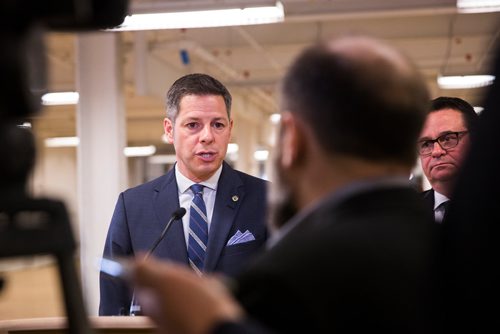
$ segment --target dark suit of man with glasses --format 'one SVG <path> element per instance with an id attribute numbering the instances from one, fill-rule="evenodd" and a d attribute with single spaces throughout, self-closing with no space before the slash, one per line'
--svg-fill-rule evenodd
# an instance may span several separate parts
<path id="1" fill-rule="evenodd" d="M 468 150 L 471 139 L 474 135 L 474 129 L 478 116 L 471 105 L 467 102 L 457 97 L 439 97 L 431 101 L 431 108 L 418 141 L 418 150 L 423 171 L 432 187 L 432 189 L 423 192 L 423 196 L 428 205 L 434 212 L 436 222 L 440 223 L 444 221 L 446 208 L 449 203 L 454 186 L 463 160 Z"/>

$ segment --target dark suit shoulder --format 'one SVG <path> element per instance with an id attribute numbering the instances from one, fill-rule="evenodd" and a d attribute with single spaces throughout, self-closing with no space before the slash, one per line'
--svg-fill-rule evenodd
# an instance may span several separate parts
<path id="1" fill-rule="evenodd" d="M 238 175 L 244 184 L 253 184 L 258 185 L 267 186 L 270 182 L 261 178 L 253 176 L 243 172 L 236 170 L 235 171 Z"/>
<path id="2" fill-rule="evenodd" d="M 242 186 L 246 189 L 252 189 L 258 191 L 258 192 L 265 191 L 267 186 L 270 182 L 266 180 L 253 176 L 238 170 L 233 169 L 230 165 L 225 162 L 223 164 L 223 169 L 220 181 L 225 182 L 229 180 L 236 183 L 232 185 L 237 187 Z M 238 184 L 239 181 L 242 184 Z"/>

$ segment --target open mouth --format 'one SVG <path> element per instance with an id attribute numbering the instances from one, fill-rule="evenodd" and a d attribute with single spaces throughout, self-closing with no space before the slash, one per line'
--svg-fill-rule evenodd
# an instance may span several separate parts
<path id="1" fill-rule="evenodd" d="M 196 155 L 202 159 L 202 160 L 207 161 L 211 161 L 215 158 L 216 154 L 212 152 L 202 152 L 204 153 L 199 153 Z"/>

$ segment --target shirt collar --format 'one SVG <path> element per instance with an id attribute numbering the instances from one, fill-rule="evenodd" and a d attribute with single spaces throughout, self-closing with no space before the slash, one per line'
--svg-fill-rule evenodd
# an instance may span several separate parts
<path id="1" fill-rule="evenodd" d="M 434 210 L 436 210 L 438 206 L 445 202 L 450 200 L 449 198 L 442 194 L 434 190 Z"/>
<path id="2" fill-rule="evenodd" d="M 174 169 L 175 167 L 175 172 L 179 193 L 183 193 L 187 191 L 192 185 L 196 183 L 191 180 L 182 174 L 175 163 Z M 216 191 L 218 182 L 222 171 L 223 166 L 221 165 L 211 177 L 203 182 L 199 182 L 198 184 L 201 184 L 206 187 Z"/>

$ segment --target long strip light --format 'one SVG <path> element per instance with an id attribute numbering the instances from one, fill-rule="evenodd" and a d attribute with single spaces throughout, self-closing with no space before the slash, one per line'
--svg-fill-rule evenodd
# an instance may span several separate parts
<path id="1" fill-rule="evenodd" d="M 47 93 L 42 96 L 42 104 L 45 105 L 66 105 L 77 104 L 79 100 L 79 93 L 77 92 L 56 92 L 52 93 Z"/>
<path id="2" fill-rule="evenodd" d="M 262 149 L 260 150 L 256 150 L 254 153 L 254 159 L 257 161 L 265 161 L 268 159 L 269 155 L 269 151 L 267 150 Z"/>
<path id="3" fill-rule="evenodd" d="M 124 150 L 124 155 L 127 157 L 140 157 L 149 156 L 153 155 L 156 151 L 156 147 L 153 145 L 148 145 L 150 146 L 145 146 L 125 147 Z"/>
<path id="4" fill-rule="evenodd" d="M 148 162 L 151 164 L 173 164 L 177 161 L 176 156 L 175 154 L 159 154 L 157 155 L 153 155 L 148 158 Z"/>
<path id="5" fill-rule="evenodd" d="M 108 31 L 128 31 L 147 30 L 170 29 L 193 28 L 214 27 L 248 25 L 264 24 L 280 22 L 284 21 L 284 10 L 281 2 L 277 1 L 274 6 L 238 8 L 175 12 L 161 13 L 135 14 L 127 16 L 122 24 Z"/>
<path id="6" fill-rule="evenodd" d="M 46 138 L 44 142 L 46 147 L 52 148 L 73 147 L 77 147 L 80 143 L 80 139 L 77 137 L 53 137 L 49 138 Z M 153 144 L 148 146 L 132 146 L 124 148 L 123 152 L 126 157 L 135 157 L 150 156 L 156 152 L 156 148 Z"/>
<path id="7" fill-rule="evenodd" d="M 457 0 L 457 7 L 459 12 L 466 13 L 472 13 L 491 12 L 500 11 L 500 0 Z"/>
<path id="8" fill-rule="evenodd" d="M 46 138 L 44 142 L 46 147 L 56 148 L 65 147 L 75 147 L 79 145 L 79 138 L 77 137 L 54 137 L 50 138 Z"/>
<path id="9" fill-rule="evenodd" d="M 477 88 L 487 86 L 492 84 L 495 80 L 495 76 L 491 75 L 466 75 L 464 76 L 440 76 L 437 78 L 437 82 L 440 88 L 445 89 L 460 89 Z"/>

